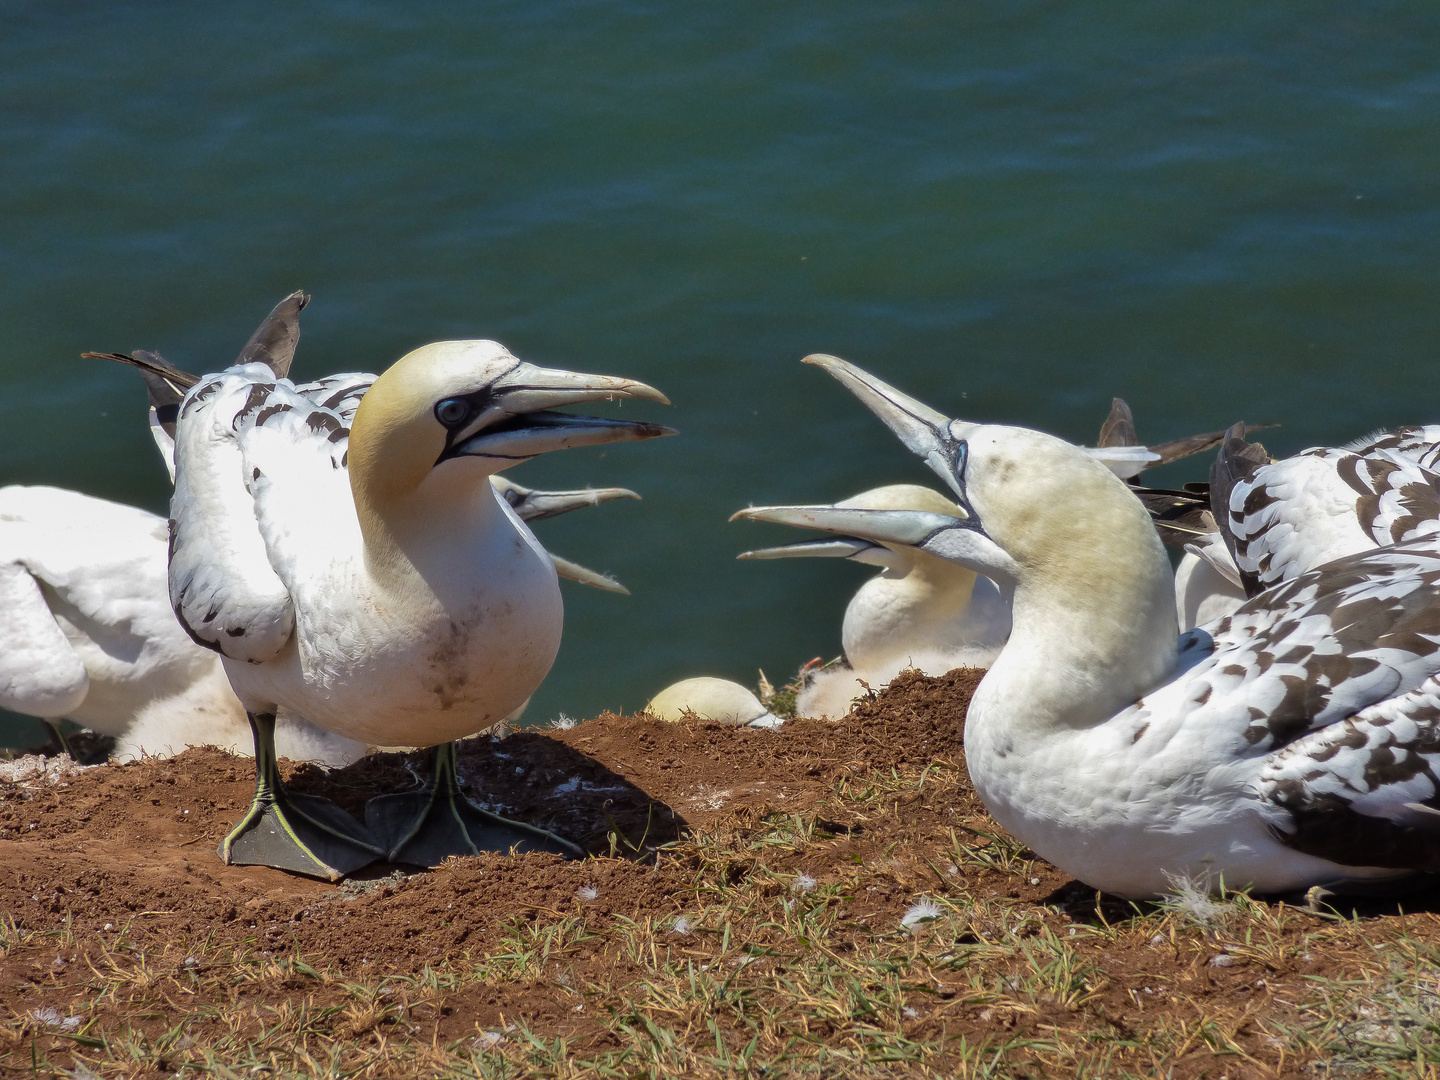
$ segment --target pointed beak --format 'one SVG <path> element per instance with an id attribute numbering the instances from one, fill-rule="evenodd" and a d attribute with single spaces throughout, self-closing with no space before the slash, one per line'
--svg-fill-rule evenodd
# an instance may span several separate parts
<path id="1" fill-rule="evenodd" d="M 522 521 L 528 522 L 553 517 L 577 510 L 620 499 L 641 499 L 640 495 L 632 490 L 621 488 L 591 488 L 563 491 L 545 491 L 526 488 L 505 480 L 503 485 L 496 483 L 506 500 Z"/>
<path id="2" fill-rule="evenodd" d="M 492 390 L 497 404 L 512 415 L 556 408 L 593 401 L 624 399 L 642 399 L 670 405 L 669 399 L 657 389 L 638 381 L 617 377 L 580 373 L 540 367 L 523 361 L 492 384 Z"/>
<path id="3" fill-rule="evenodd" d="M 752 507 L 734 514 L 731 519 L 765 521 L 841 534 L 847 538 L 921 550 L 986 575 L 1003 587 L 1009 587 L 1017 579 L 1018 565 L 978 527 L 975 519 L 954 517 L 925 511 L 851 509 L 832 506 Z"/>
<path id="4" fill-rule="evenodd" d="M 558 575 L 562 578 L 592 587 L 607 592 L 628 596 L 631 592 L 613 577 L 589 569 L 556 555 L 549 553 Z"/>
<path id="5" fill-rule="evenodd" d="M 486 405 L 453 442 L 446 456 L 462 455 L 496 457 L 518 462 L 551 451 L 623 441 L 636 441 L 676 434 L 676 430 L 663 425 L 583 416 L 550 411 L 559 407 L 593 401 L 638 399 L 670 404 L 661 391 L 635 380 L 543 368 L 520 361 L 517 365 L 490 385 Z"/>
<path id="6" fill-rule="evenodd" d="M 847 361 L 825 354 L 813 354 L 804 358 L 803 362 L 821 367 L 837 379 L 885 423 L 904 445 L 923 460 L 964 502 L 962 445 L 967 432 L 976 425 L 954 421 Z"/>

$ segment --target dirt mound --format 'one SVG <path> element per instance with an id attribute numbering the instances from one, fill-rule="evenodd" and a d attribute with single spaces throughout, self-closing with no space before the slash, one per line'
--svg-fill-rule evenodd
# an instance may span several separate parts
<path id="1" fill-rule="evenodd" d="M 658 723 L 647 716 L 604 715 L 567 731 L 516 732 L 504 739 L 476 738 L 460 744 L 459 769 L 466 793 L 508 814 L 552 829 L 595 853 L 617 861 L 567 863 L 546 856 L 468 858 L 375 892 L 353 891 L 263 868 L 222 866 L 213 852 L 248 804 L 254 786 L 250 761 L 210 749 L 194 748 L 172 759 L 80 768 L 28 759 L 9 765 L 21 779 L 0 786 L 0 908 L 31 926 L 44 926 L 62 915 L 85 927 L 136 919 L 132 933 L 159 938 L 210 932 L 292 941 L 343 961 L 366 956 L 408 969 L 442 956 L 481 929 L 518 913 L 575 908 L 577 892 L 604 877 L 598 911 L 646 911 L 679 883 L 673 863 L 639 869 L 626 861 L 647 858 L 688 832 L 710 832 L 773 812 L 804 813 L 829 793 L 836 778 L 872 769 L 958 758 L 965 705 L 978 677 L 962 669 L 938 680 L 907 672 L 841 723 L 797 719 L 776 730 L 738 729 L 703 723 Z M 410 788 L 429 755 L 377 754 L 337 771 L 302 764 L 285 770 L 293 791 L 327 797 L 358 817 L 373 795 Z M 466 926 L 437 930 L 435 915 L 465 896 Z M 397 869 L 380 864 L 360 876 L 379 880 Z"/>

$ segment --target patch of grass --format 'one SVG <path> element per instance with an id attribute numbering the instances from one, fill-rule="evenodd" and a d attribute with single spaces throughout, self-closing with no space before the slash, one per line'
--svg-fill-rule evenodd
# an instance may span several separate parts
<path id="1" fill-rule="evenodd" d="M 1032 1076 L 1438 1076 L 1440 1062 L 1440 921 L 1430 915 L 1365 920 L 1231 894 L 1217 902 L 1181 892 L 1166 903 L 1066 913 L 1037 881 L 1053 872 L 1009 836 L 962 823 L 899 842 L 917 800 L 949 806 L 962 779 L 954 768 L 935 766 L 839 779 L 829 800 L 807 811 L 739 812 L 712 833 L 662 848 L 658 859 L 683 869 L 688 885 L 669 898 L 675 910 L 616 913 L 605 918 L 545 909 L 504 923 L 482 953 L 444 958 L 411 975 L 341 973 L 319 957 L 267 952 L 263 926 L 239 941 L 206 935 L 144 947 L 127 924 L 84 937 L 67 925 L 42 932 L 0 918 L 0 960 L 8 977 L 28 979 L 19 1007 L 0 1029 L 0 1067 L 20 1075 L 272 1077 L 442 1076 L 459 1078 Z M 625 873 L 653 873 L 653 865 L 627 864 Z"/>

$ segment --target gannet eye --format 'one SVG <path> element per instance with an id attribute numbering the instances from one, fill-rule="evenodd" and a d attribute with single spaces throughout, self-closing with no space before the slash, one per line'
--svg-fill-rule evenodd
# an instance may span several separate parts
<path id="1" fill-rule="evenodd" d="M 452 398 L 440 401 L 435 408 L 435 415 L 440 422 L 447 427 L 453 427 L 463 422 L 470 414 L 470 403 L 462 398 Z"/>

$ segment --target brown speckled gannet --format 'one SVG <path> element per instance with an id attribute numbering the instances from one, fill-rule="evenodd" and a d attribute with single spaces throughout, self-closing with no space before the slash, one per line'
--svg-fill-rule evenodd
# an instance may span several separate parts
<path id="1" fill-rule="evenodd" d="M 1246 442 L 1238 426 L 1228 434 L 1207 485 L 1190 485 L 1186 492 L 1157 493 L 1172 496 L 1173 512 L 1204 524 L 1183 540 L 1187 552 L 1176 571 L 1176 594 L 1182 632 L 1226 615 L 1263 590 L 1341 557 L 1440 533 L 1440 426 L 1413 426 L 1373 434 L 1340 447 L 1315 447 L 1273 462 L 1261 445 Z M 1157 525 L 1165 536 L 1164 514 Z"/>
<path id="2" fill-rule="evenodd" d="M 548 832 L 484 812 L 459 795 L 450 740 L 489 726 L 517 708 L 544 679 L 559 646 L 562 612 L 554 564 L 490 480 L 493 473 L 552 450 L 671 434 L 660 425 L 576 416 L 550 410 L 587 401 L 634 398 L 666 402 L 659 392 L 637 381 L 541 368 L 518 360 L 498 342 L 438 342 L 410 352 L 364 389 L 355 375 L 298 386 L 256 362 L 201 378 L 177 408 L 169 583 L 174 611 L 196 640 L 218 650 L 255 731 L 258 789 L 250 811 L 220 845 L 226 862 L 270 865 L 334 879 L 381 857 L 425 864 L 445 853 L 518 848 L 575 854 L 574 846 Z M 438 745 L 435 780 L 420 792 L 378 797 L 367 808 L 367 829 L 326 801 L 287 794 L 280 782 L 271 743 L 276 707 L 284 707 L 340 735 L 382 745 Z M 351 425 L 335 409 L 361 393 Z"/>
<path id="3" fill-rule="evenodd" d="M 1014 585 L 1013 633 L 970 704 L 965 734 L 967 763 L 978 793 L 998 822 L 1042 856 L 1094 887 L 1132 898 L 1157 897 L 1182 876 L 1208 886 L 1278 892 L 1320 885 L 1382 882 L 1440 868 L 1440 546 L 1433 537 L 1372 550 L 1324 564 L 1249 600 L 1234 615 L 1177 641 L 1171 570 L 1146 510 L 1114 476 L 1066 442 L 1028 429 L 953 421 L 842 360 L 811 356 L 852 391 L 953 488 L 961 515 L 777 507 L 750 512 L 761 519 L 826 524 L 847 534 L 910 544 Z"/>

